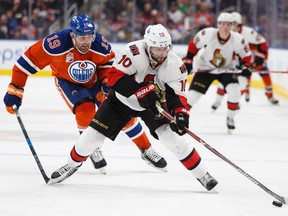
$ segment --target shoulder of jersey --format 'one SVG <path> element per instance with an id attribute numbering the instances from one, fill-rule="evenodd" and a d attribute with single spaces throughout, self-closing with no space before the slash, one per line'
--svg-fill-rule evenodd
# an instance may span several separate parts
<path id="1" fill-rule="evenodd" d="M 58 55 L 66 52 L 72 48 L 73 48 L 73 44 L 70 35 L 70 29 L 66 29 L 55 33 L 51 34 L 43 39 L 43 49 L 48 53 L 52 55 Z"/>
<path id="2" fill-rule="evenodd" d="M 171 51 L 170 50 L 168 57 L 169 58 L 168 61 L 168 66 L 169 70 L 171 69 L 172 71 L 180 69 L 181 73 L 185 75 L 186 76 L 187 71 L 185 67 L 184 68 L 182 67 L 183 65 L 182 59 L 175 53 Z"/>
<path id="3" fill-rule="evenodd" d="M 102 35 L 96 32 L 95 37 L 95 39 L 92 44 L 90 49 L 93 51 L 104 54 L 105 55 L 109 54 L 111 51 L 111 46 L 107 39 Z"/>
<path id="4" fill-rule="evenodd" d="M 146 55 L 145 52 L 145 44 L 143 40 L 139 40 L 131 42 L 127 44 L 126 44 L 122 51 L 123 52 L 131 58 L 133 59 L 137 59 L 139 56 L 141 59 L 141 56 Z"/>
<path id="5" fill-rule="evenodd" d="M 233 39 L 233 41 L 237 41 L 235 42 L 240 41 L 241 41 L 242 44 L 244 39 L 245 42 L 244 36 L 243 38 L 243 34 L 242 36 L 241 34 L 237 32 L 231 31 L 231 36 Z"/>
<path id="6" fill-rule="evenodd" d="M 199 37 L 200 36 L 211 36 L 211 34 L 214 34 L 212 33 L 217 32 L 217 29 L 213 27 L 208 27 L 204 29 L 203 29 L 197 33 Z"/>

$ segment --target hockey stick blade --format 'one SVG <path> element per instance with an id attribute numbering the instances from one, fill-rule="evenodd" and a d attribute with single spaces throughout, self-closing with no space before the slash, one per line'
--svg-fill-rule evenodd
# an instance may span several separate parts
<path id="1" fill-rule="evenodd" d="M 253 177 L 246 172 L 241 168 L 235 164 L 230 160 L 223 155 L 207 143 L 187 128 L 185 128 L 186 133 L 189 135 L 201 144 L 203 145 L 209 150 L 223 160 L 233 167 L 240 173 L 251 181 L 267 193 L 279 201 L 283 204 L 287 205 L 288 201 L 288 197 L 284 197 L 279 195 L 272 191 Z M 175 121 L 175 119 L 167 112 L 157 103 L 156 105 L 159 112 L 166 118 L 171 122 Z"/>
<path id="2" fill-rule="evenodd" d="M 26 130 L 19 112 L 17 107 L 18 106 L 14 105 L 12 107 L 16 115 L 18 122 L 23 133 L 27 143 L 30 149 L 35 160 L 43 178 L 44 178 L 45 183 L 48 184 L 48 183 L 50 180 L 50 179 L 46 174 L 44 170 L 37 154 L 34 148 Z"/>

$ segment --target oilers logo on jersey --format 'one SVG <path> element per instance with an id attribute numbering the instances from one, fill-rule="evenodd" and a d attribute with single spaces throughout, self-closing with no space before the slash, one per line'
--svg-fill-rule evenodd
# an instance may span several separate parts
<path id="1" fill-rule="evenodd" d="M 93 62 L 89 61 L 75 61 L 69 66 L 68 71 L 70 77 L 75 81 L 80 83 L 84 83 L 88 82 L 92 77 L 96 78 L 95 77 L 94 75 L 96 70 L 96 66 Z"/>

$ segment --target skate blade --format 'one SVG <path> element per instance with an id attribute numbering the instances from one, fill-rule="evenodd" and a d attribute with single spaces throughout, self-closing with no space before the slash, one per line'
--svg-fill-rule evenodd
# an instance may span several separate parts
<path id="1" fill-rule="evenodd" d="M 234 130 L 235 129 L 228 129 L 227 133 L 228 131 L 228 134 L 233 134 Z"/>
<path id="2" fill-rule="evenodd" d="M 101 174 L 106 175 L 106 169 L 103 167 L 98 169 Z"/>
<path id="3" fill-rule="evenodd" d="M 168 170 L 167 171 L 166 167 L 162 168 L 154 166 L 153 164 L 145 160 L 144 160 L 147 165 L 149 165 L 149 166 L 154 168 L 158 170 L 163 172 L 167 172 Z"/>

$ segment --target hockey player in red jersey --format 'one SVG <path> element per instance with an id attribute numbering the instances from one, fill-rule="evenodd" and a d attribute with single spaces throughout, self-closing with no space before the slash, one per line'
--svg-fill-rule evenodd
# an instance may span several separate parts
<path id="1" fill-rule="evenodd" d="M 7 92 L 4 98 L 4 102 L 9 113 L 14 113 L 12 107 L 14 104 L 19 108 L 21 104 L 27 77 L 36 73 L 40 70 L 49 65 L 52 70 L 52 74 L 55 79 L 55 83 L 58 90 L 75 117 L 80 134 L 88 127 L 91 120 L 94 116 L 96 112 L 96 108 L 102 103 L 111 88 L 107 83 L 107 73 L 115 59 L 115 55 L 105 37 L 95 31 L 95 26 L 88 16 L 85 15 L 73 16 L 70 23 L 70 29 L 66 29 L 52 34 L 30 46 L 26 52 L 19 58 L 13 68 L 12 79 Z M 140 150 L 142 159 L 150 165 L 162 171 L 166 171 L 166 161 L 154 151 L 142 126 L 136 118 L 131 118 L 123 127 L 126 134 L 130 137 Z M 101 152 L 101 145 L 91 153 L 90 158 L 95 168 L 105 174 L 106 161 Z"/>
<path id="2" fill-rule="evenodd" d="M 188 70 L 191 71 L 194 56 L 201 50 L 199 54 L 197 65 L 198 72 L 194 75 L 187 95 L 189 107 L 194 106 L 202 95 L 206 93 L 211 84 L 214 80 L 218 80 L 223 86 L 228 95 L 227 104 L 227 121 L 228 133 L 235 129 L 234 117 L 237 114 L 240 97 L 240 88 L 236 74 L 231 72 L 225 72 L 224 70 L 236 69 L 235 61 L 236 55 L 238 55 L 243 66 L 243 73 L 248 75 L 252 73 L 248 68 L 251 63 L 251 53 L 248 45 L 244 39 L 239 33 L 231 32 L 232 24 L 232 14 L 224 12 L 217 17 L 218 28 L 211 28 L 213 27 L 206 28 L 196 34 L 193 40 L 189 42 L 187 55 L 183 60 Z"/>
<path id="3" fill-rule="evenodd" d="M 117 136 L 120 130 L 131 118 L 139 116 L 145 123 L 149 129 L 151 134 L 169 149 L 189 172 L 191 172 L 206 189 L 210 190 L 216 186 L 217 182 L 207 171 L 198 153 L 191 142 L 187 141 L 184 136 L 185 132 L 184 128 L 189 126 L 189 115 L 186 109 L 187 101 L 185 94 L 185 87 L 187 76 L 187 71 L 180 58 L 170 50 L 172 49 L 171 37 L 166 28 L 159 24 L 154 25 L 150 25 L 146 28 L 143 40 L 134 41 L 127 44 L 109 72 L 108 77 L 108 82 L 112 89 L 108 96 L 107 100 L 104 101 L 87 129 L 82 134 L 71 151 L 70 155 L 68 159 L 68 164 L 55 171 L 51 176 L 50 184 L 58 183 L 63 181 L 74 173 L 97 147 L 102 145 L 106 137 L 114 140 Z M 169 124 L 168 120 L 160 115 L 155 103 L 162 103 L 175 118 L 175 122 Z"/>
<path id="4" fill-rule="evenodd" d="M 268 56 L 268 43 L 264 37 L 251 28 L 242 24 L 242 16 L 237 12 L 233 12 L 231 13 L 233 20 L 233 31 L 240 33 L 248 43 L 251 50 L 253 54 L 254 59 L 252 67 L 255 71 L 268 71 L 266 63 Z M 269 101 L 273 104 L 277 104 L 280 102 L 274 98 L 273 94 L 272 83 L 271 77 L 269 73 L 259 73 L 263 81 L 265 88 L 265 93 Z M 250 99 L 250 86 L 251 76 L 246 76 L 240 73 L 238 77 L 242 94 L 245 94 L 245 100 L 248 102 Z M 219 107 L 225 94 L 223 87 L 223 85 L 219 84 L 217 91 L 216 99 L 212 106 L 212 109 L 215 110 Z"/>

